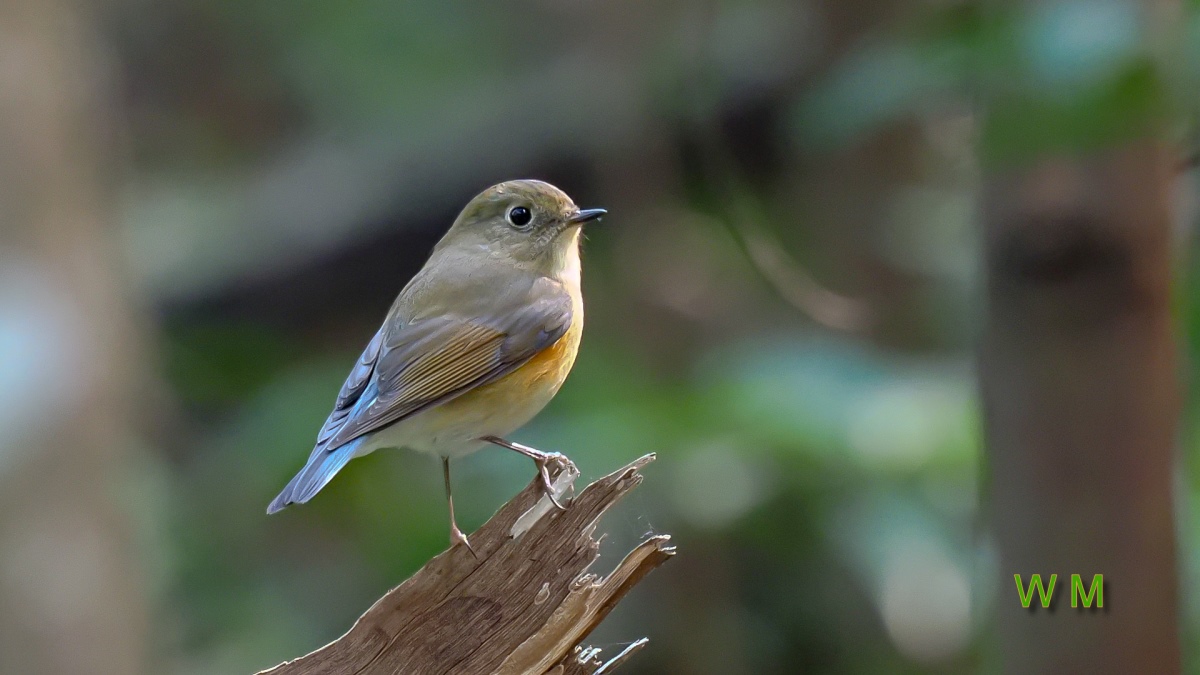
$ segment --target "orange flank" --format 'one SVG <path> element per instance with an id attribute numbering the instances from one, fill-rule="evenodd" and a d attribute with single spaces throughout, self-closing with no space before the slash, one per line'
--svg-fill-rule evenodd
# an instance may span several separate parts
<path id="1" fill-rule="evenodd" d="M 551 383 L 556 388 L 564 381 L 574 362 L 579 347 L 582 328 L 582 322 L 576 319 L 560 339 L 534 356 L 524 365 L 495 384 L 499 384 L 508 379 L 523 379 L 525 386 L 532 388 Z"/>
<path id="2" fill-rule="evenodd" d="M 482 421 L 481 417 L 499 423 L 500 427 L 496 429 L 497 435 L 505 434 L 527 422 L 557 393 L 572 367 L 580 344 L 583 323 L 581 311 L 576 313 L 571 326 L 561 338 L 540 352 L 519 368 L 492 383 L 479 387 L 421 414 L 427 418 L 436 418 L 440 421 L 433 424 L 435 428 L 444 423 L 448 426 L 456 426 L 459 422 L 471 419 Z"/>

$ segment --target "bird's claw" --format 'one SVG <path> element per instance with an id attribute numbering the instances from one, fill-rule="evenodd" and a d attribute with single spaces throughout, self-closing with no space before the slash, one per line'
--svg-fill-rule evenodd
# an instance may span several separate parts
<path id="1" fill-rule="evenodd" d="M 539 474 L 543 488 L 547 496 L 554 506 L 561 510 L 565 511 L 566 507 L 561 504 L 555 495 L 554 487 L 549 475 L 548 465 L 552 462 L 558 463 L 563 467 L 570 465 L 570 461 L 563 453 L 553 452 L 544 452 L 525 446 L 507 441 L 497 436 L 482 436 L 480 440 L 491 443 L 522 454 L 533 460 L 538 468 Z"/>
<path id="2" fill-rule="evenodd" d="M 568 461 L 565 456 L 560 453 L 546 453 L 542 458 L 534 460 L 538 467 L 541 478 L 542 485 L 546 496 L 557 509 L 564 511 L 567 509 L 559 502 L 555 495 L 555 490 L 549 475 L 548 465 L 552 462 L 557 462 L 564 465 Z"/>
<path id="3" fill-rule="evenodd" d="M 450 535 L 451 548 L 459 544 L 464 545 L 476 559 L 480 558 L 469 542 L 466 535 L 455 525 L 452 525 Z"/>

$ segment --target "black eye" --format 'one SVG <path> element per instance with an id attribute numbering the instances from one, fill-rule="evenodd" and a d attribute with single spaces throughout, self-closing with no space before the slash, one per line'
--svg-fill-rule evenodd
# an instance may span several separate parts
<path id="1" fill-rule="evenodd" d="M 517 227 L 523 227 L 528 225 L 532 218 L 531 212 L 526 207 L 518 206 L 510 210 L 507 217 L 510 223 Z"/>

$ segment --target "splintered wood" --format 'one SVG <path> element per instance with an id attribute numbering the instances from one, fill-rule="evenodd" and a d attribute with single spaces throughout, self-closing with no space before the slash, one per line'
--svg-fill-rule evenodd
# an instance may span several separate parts
<path id="1" fill-rule="evenodd" d="M 631 550 L 611 574 L 602 577 L 586 572 L 599 555 L 599 541 L 593 537 L 596 524 L 605 511 L 643 480 L 640 470 L 655 458 L 649 454 L 585 487 L 562 512 L 550 506 L 537 478 L 469 538 L 478 558 L 461 545 L 441 553 L 405 582 L 382 597 L 342 637 L 312 653 L 262 672 L 258 675 L 359 675 L 410 674 L 596 675 L 610 673 L 647 643 L 640 639 L 606 661 L 597 650 L 579 645 L 633 586 L 675 553 L 667 535 L 650 537 Z M 556 492 L 567 490 L 578 473 L 569 462 L 552 473 Z"/>

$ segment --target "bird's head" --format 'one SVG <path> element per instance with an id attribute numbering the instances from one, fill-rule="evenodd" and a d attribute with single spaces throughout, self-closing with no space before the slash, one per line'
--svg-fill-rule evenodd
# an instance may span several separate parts
<path id="1" fill-rule="evenodd" d="M 605 209 L 579 209 L 565 193 L 552 185 L 538 180 L 516 180 L 498 184 L 485 190 L 469 202 L 438 246 L 451 246 L 477 250 L 481 254 L 508 259 L 519 265 L 533 268 L 548 274 L 558 273 L 577 254 L 581 225 L 605 216 Z"/>

